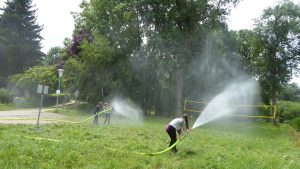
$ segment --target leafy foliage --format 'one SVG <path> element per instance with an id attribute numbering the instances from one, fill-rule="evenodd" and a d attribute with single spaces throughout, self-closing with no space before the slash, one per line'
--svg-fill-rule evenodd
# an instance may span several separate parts
<path id="1" fill-rule="evenodd" d="M 8 89 L 0 88 L 0 103 L 4 103 L 2 104 L 7 103 L 5 104 L 9 103 L 10 91 Z"/>
<path id="2" fill-rule="evenodd" d="M 92 44 L 85 40 L 81 43 L 79 49 L 81 51 L 78 55 L 76 59 L 70 59 L 66 61 L 64 68 L 66 71 L 66 75 L 68 88 L 72 89 L 74 91 L 78 88 L 84 96 L 88 96 L 91 102 L 98 102 L 98 100 L 103 98 L 110 93 L 112 88 L 115 88 L 113 76 L 116 72 L 112 67 L 113 58 L 114 54 L 112 50 L 106 40 L 102 37 L 95 36 Z"/>
<path id="3" fill-rule="evenodd" d="M 294 119 L 295 118 L 300 117 L 300 104 L 297 102 L 284 101 L 280 101 L 278 105 L 279 109 L 280 120 L 283 121 L 290 121 Z"/>
<path id="4" fill-rule="evenodd" d="M 292 101 L 299 101 L 300 99 L 300 87 L 295 83 L 291 83 L 293 84 L 287 84 L 287 85 L 283 87 L 282 91 L 280 93 L 279 97 L 281 100 Z"/>
<path id="5" fill-rule="evenodd" d="M 78 32 L 79 33 L 74 33 L 73 36 L 72 42 L 69 47 L 69 51 L 67 51 L 71 54 L 69 55 L 78 55 L 80 51 L 80 47 L 79 47 L 81 43 L 85 40 L 86 40 L 91 43 L 92 39 L 88 32 L 84 29 L 83 29 Z"/>
<path id="6" fill-rule="evenodd" d="M 238 3 L 236 0 L 218 1 L 177 1 L 173 0 L 163 1 L 140 1 L 130 0 L 126 1 L 112 0 L 94 0 L 82 3 L 83 12 L 75 17 L 77 22 L 72 44 L 69 48 L 74 58 L 84 65 L 83 73 L 79 75 L 76 85 L 82 89 L 82 96 L 95 101 L 109 96 L 116 92 L 122 95 L 128 96 L 142 106 L 145 111 L 149 111 L 154 108 L 159 112 L 171 113 L 176 111 L 178 113 L 181 106 L 181 99 L 190 95 L 194 91 L 188 86 L 201 86 L 204 81 L 200 80 L 196 83 L 189 81 L 196 78 L 192 76 L 186 77 L 184 76 L 189 70 L 195 59 L 202 61 L 200 55 L 203 51 L 203 46 L 198 44 L 203 44 L 208 34 L 213 31 L 220 31 L 226 33 L 226 17 L 229 13 L 230 7 Z M 220 47 L 224 51 L 226 47 Z M 107 44 L 108 48 L 102 45 Z"/>
<path id="7" fill-rule="evenodd" d="M 49 66 L 57 64 L 62 60 L 63 60 L 63 58 L 65 54 L 65 49 L 60 47 L 52 47 L 48 52 L 46 56 L 42 57 L 42 61 L 41 61 L 44 66 Z"/>
<path id="8" fill-rule="evenodd" d="M 263 15 L 256 21 L 256 28 L 252 31 L 240 31 L 237 39 L 239 39 L 239 51 L 243 56 L 245 62 L 248 63 L 248 71 L 258 79 L 261 85 L 263 99 L 265 103 L 269 104 L 271 99 L 273 104 L 276 104 L 276 97 L 284 85 L 292 78 L 292 74 L 298 71 L 298 64 L 300 63 L 299 46 L 300 38 L 299 40 L 300 24 L 299 20 L 300 14 L 300 7 L 289 0 L 285 0 L 273 8 L 269 8 L 265 10 Z"/>
<path id="9" fill-rule="evenodd" d="M 30 68 L 23 73 L 11 76 L 11 80 L 15 83 L 17 87 L 30 89 L 29 90 L 33 93 L 35 93 L 37 88 L 38 84 L 43 84 L 49 86 L 49 92 L 54 91 L 56 84 L 57 81 L 56 70 L 54 66 L 49 67 L 43 66 L 36 66 L 31 68 Z"/>
<path id="10" fill-rule="evenodd" d="M 291 124 L 299 133 L 300 129 L 300 117 L 296 117 L 298 118 L 294 118 L 291 122 Z"/>

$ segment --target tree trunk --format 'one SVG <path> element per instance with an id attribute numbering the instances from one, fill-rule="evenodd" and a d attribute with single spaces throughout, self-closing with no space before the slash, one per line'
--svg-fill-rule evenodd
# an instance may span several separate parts
<path id="1" fill-rule="evenodd" d="M 104 71 L 102 66 L 101 71 L 101 95 L 103 99 L 105 97 L 104 92 L 104 85 L 103 80 L 104 82 L 103 78 L 104 80 Z"/>
<path id="2" fill-rule="evenodd" d="M 274 91 L 272 91 L 272 104 L 271 102 L 272 106 L 270 114 L 270 116 L 275 116 L 276 117 L 276 112 L 277 114 L 275 107 L 277 104 L 277 99 L 276 92 Z M 276 120 L 276 118 L 274 118 L 273 117 L 272 122 L 274 125 L 277 125 Z"/>
<path id="3" fill-rule="evenodd" d="M 182 70 L 177 70 L 175 74 L 176 84 L 176 92 L 175 90 L 176 94 L 175 96 L 176 102 L 176 107 L 175 112 L 176 110 L 176 115 L 178 116 L 182 114 L 182 101 L 183 85 L 183 74 Z"/>

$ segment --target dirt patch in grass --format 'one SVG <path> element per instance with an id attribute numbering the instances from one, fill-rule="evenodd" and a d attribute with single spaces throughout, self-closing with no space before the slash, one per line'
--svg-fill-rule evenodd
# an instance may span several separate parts
<path id="1" fill-rule="evenodd" d="M 4 111 L 0 111 L 0 124 L 33 124 L 37 123 L 38 116 L 39 110 L 37 109 L 28 109 L 24 110 L 16 110 Z M 43 110 L 40 115 L 40 123 L 52 123 L 55 121 L 47 121 L 42 119 L 64 119 L 65 117 L 65 116 L 55 113 L 51 112 L 47 112 L 50 110 Z"/>

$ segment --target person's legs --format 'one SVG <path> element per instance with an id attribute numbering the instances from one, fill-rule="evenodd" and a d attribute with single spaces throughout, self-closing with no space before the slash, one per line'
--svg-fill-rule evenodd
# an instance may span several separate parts
<path id="1" fill-rule="evenodd" d="M 173 126 L 168 126 L 166 130 L 171 140 L 170 141 L 169 147 L 170 147 L 177 141 L 176 130 Z M 173 152 L 177 152 L 176 146 L 175 145 L 172 149 Z"/>
<path id="2" fill-rule="evenodd" d="M 104 117 L 105 115 L 104 125 L 105 125 L 107 120 L 107 116 L 105 112 Z"/>
<path id="3" fill-rule="evenodd" d="M 108 126 L 110 123 L 110 114 L 107 114 L 106 117 L 108 122 Z"/>
<path id="4" fill-rule="evenodd" d="M 97 125 L 98 123 L 98 115 L 96 115 L 94 119 L 94 124 Z"/>
<path id="5" fill-rule="evenodd" d="M 108 123 L 106 124 L 110 124 L 110 114 L 106 113 L 105 115 L 105 119 L 104 123 L 105 125 L 107 121 Z"/>

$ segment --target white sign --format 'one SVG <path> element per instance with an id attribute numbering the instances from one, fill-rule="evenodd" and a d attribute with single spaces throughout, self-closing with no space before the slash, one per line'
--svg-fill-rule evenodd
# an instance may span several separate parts
<path id="1" fill-rule="evenodd" d="M 75 97 L 77 98 L 79 95 L 79 91 L 77 89 L 75 92 Z"/>
<path id="2" fill-rule="evenodd" d="M 43 89 L 43 85 L 38 84 L 37 93 L 40 94 L 41 94 Z"/>
<path id="3" fill-rule="evenodd" d="M 56 94 L 60 94 L 60 90 L 56 90 Z"/>
<path id="4" fill-rule="evenodd" d="M 64 70 L 62 69 L 58 69 L 59 77 L 62 77 Z"/>
<path id="5" fill-rule="evenodd" d="M 48 94 L 48 92 L 49 86 L 44 86 L 43 92 L 44 94 Z"/>

